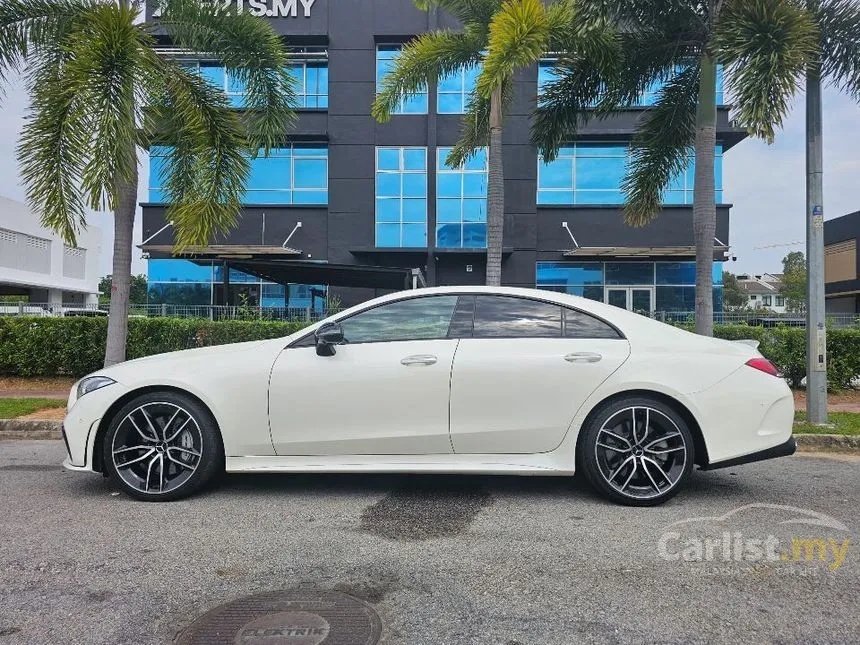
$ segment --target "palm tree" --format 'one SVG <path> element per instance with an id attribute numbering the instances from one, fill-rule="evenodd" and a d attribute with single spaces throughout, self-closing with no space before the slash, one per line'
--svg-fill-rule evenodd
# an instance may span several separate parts
<path id="1" fill-rule="evenodd" d="M 811 423 L 825 424 L 827 420 L 827 394 L 826 363 L 818 357 L 826 358 L 826 334 L 818 334 L 818 328 L 824 324 L 825 305 L 824 298 L 824 269 L 823 211 L 822 124 L 821 86 L 823 79 L 846 92 L 856 100 L 860 100 L 860 4 L 854 0 L 807 0 L 807 7 L 819 29 L 818 56 L 810 62 L 806 74 L 807 197 L 807 257 L 809 278 L 807 288 L 807 417 Z"/>
<path id="2" fill-rule="evenodd" d="M 790 98 L 797 91 L 806 64 L 814 53 L 817 33 L 805 10 L 793 0 L 654 0 L 646 3 L 635 0 L 591 0 L 592 9 L 624 25 L 625 70 L 614 80 L 602 78 L 594 71 L 562 58 L 556 68 L 556 79 L 545 89 L 533 126 L 533 139 L 546 160 L 554 159 L 562 142 L 576 136 L 577 126 L 593 115 L 602 116 L 612 109 L 632 105 L 643 91 L 657 81 L 664 84 L 656 104 L 644 114 L 632 143 L 630 163 L 623 187 L 627 198 L 623 217 L 632 226 L 643 226 L 661 214 L 663 189 L 687 166 L 690 147 L 695 153 L 693 224 L 696 252 L 696 290 L 695 317 L 697 333 L 710 336 L 713 332 L 712 276 L 716 212 L 714 179 L 717 67 L 723 65 L 726 85 L 735 100 L 735 119 L 753 135 L 771 142 L 789 107 Z"/>
<path id="3" fill-rule="evenodd" d="M 386 77 L 372 108 L 372 114 L 380 122 L 387 122 L 391 114 L 403 98 L 464 67 L 477 66 L 482 67 L 465 116 L 460 139 L 445 162 L 451 167 L 459 167 L 479 148 L 488 147 L 487 265 L 486 283 L 493 286 L 501 284 L 501 263 L 504 221 L 504 182 L 502 144 L 504 115 L 511 98 L 511 80 L 516 72 L 536 62 L 549 51 L 564 49 L 586 59 L 610 76 L 619 59 L 618 40 L 606 22 L 585 20 L 572 0 L 558 0 L 547 5 L 540 0 L 414 0 L 417 7 L 426 10 L 437 7 L 453 15 L 462 25 L 461 31 L 439 30 L 423 34 L 404 46 L 393 71 Z"/>
<path id="4" fill-rule="evenodd" d="M 235 225 L 249 168 L 248 157 L 277 144 L 293 118 L 294 97 L 286 65 L 287 55 L 278 36 L 263 19 L 196 0 L 161 0 L 162 16 L 156 21 L 142 22 L 142 0 L 0 0 L 0 81 L 8 74 L 23 74 L 31 104 L 19 142 L 18 157 L 28 199 L 46 226 L 57 231 L 72 246 L 85 220 L 86 209 L 113 211 L 115 225 L 112 292 L 105 359 L 106 366 L 125 360 L 133 230 L 138 186 L 138 150 L 154 144 L 171 146 L 163 179 L 170 202 L 165 218 L 174 223 L 176 249 L 208 242 L 215 233 Z M 215 88 L 178 61 L 158 54 L 156 34 L 168 34 L 177 47 L 221 60 L 246 88 L 245 110 L 231 110 L 223 89 Z"/>

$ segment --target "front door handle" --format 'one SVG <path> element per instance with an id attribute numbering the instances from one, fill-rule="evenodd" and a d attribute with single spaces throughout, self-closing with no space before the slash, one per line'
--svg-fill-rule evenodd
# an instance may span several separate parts
<path id="1" fill-rule="evenodd" d="M 588 352 L 574 352 L 564 356 L 564 360 L 573 363 L 594 363 L 598 362 L 602 359 L 602 355 L 598 353 Z"/>
<path id="2" fill-rule="evenodd" d="M 400 361 L 402 365 L 406 366 L 417 365 L 432 365 L 436 363 L 438 359 L 435 355 L 423 354 L 413 355 L 405 357 Z"/>

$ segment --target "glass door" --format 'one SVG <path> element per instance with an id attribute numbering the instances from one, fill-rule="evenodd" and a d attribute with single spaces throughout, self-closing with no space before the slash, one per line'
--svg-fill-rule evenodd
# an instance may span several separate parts
<path id="1" fill-rule="evenodd" d="M 605 302 L 608 304 L 646 315 L 650 315 L 653 310 L 653 306 L 654 298 L 653 297 L 654 289 L 649 287 L 607 287 L 605 291 Z"/>
<path id="2" fill-rule="evenodd" d="M 630 309 L 628 295 L 629 288 L 606 288 L 606 300 L 607 304 L 625 309 Z"/>

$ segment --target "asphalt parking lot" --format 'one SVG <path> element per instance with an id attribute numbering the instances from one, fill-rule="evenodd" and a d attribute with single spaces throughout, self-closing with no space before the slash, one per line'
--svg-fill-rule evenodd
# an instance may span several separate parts
<path id="1" fill-rule="evenodd" d="M 170 643 L 199 615 L 218 605 L 253 593 L 282 589 L 339 590 L 361 599 L 377 612 L 383 629 L 380 643 L 436 644 L 481 643 L 506 645 L 604 643 L 856 643 L 860 634 L 860 457 L 799 456 L 707 473 L 695 472 L 689 487 L 664 506 L 647 510 L 612 506 L 581 485 L 561 478 L 279 475 L 229 476 L 214 491 L 169 505 L 134 502 L 101 477 L 64 472 L 59 466 L 65 452 L 60 442 L 0 442 L 0 643 Z M 768 559 L 767 544 L 778 557 Z"/>

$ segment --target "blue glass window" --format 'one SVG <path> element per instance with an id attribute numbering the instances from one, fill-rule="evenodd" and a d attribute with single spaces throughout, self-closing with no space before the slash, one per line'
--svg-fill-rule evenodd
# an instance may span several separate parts
<path id="1" fill-rule="evenodd" d="M 295 204 L 324 205 L 328 203 L 328 150 L 326 145 L 299 143 L 287 147 L 272 149 L 267 158 L 261 149 L 258 157 L 250 160 L 250 170 L 243 202 L 247 204 Z M 163 187 L 169 147 L 153 147 L 150 151 L 149 201 L 164 204 L 168 199 L 167 191 Z"/>
<path id="2" fill-rule="evenodd" d="M 604 296 L 604 265 L 600 262 L 537 262 L 536 267 L 536 284 L 538 288 L 575 295 L 603 302 Z"/>
<path id="3" fill-rule="evenodd" d="M 566 205 L 621 204 L 626 200 L 621 188 L 629 164 L 628 149 L 624 144 L 596 142 L 580 142 L 560 148 L 557 158 L 546 164 L 542 159 L 538 159 L 538 187 L 537 204 L 542 205 L 562 204 Z M 668 204 L 692 204 L 694 185 L 694 157 L 691 149 L 685 169 L 670 181 L 663 195 L 663 203 Z M 722 179 L 722 146 L 717 146 L 715 153 L 715 183 L 717 204 L 723 202 Z"/>
<path id="4" fill-rule="evenodd" d="M 437 153 L 437 212 L 436 245 L 441 248 L 486 248 L 487 187 L 488 163 L 486 149 L 480 149 L 459 168 L 452 168 L 445 163 L 451 148 L 438 148 Z"/>
<path id="5" fill-rule="evenodd" d="M 394 67 L 403 45 L 379 45 L 377 49 L 376 70 L 376 78 L 377 92 L 381 91 L 383 81 L 385 77 Z M 428 89 L 424 87 L 418 92 L 403 98 L 398 105 L 391 113 L 395 114 L 428 114 Z"/>
<path id="6" fill-rule="evenodd" d="M 466 114 L 470 96 L 474 90 L 480 70 L 478 65 L 463 67 L 439 80 L 437 88 L 437 112 L 441 114 Z"/>
<path id="7" fill-rule="evenodd" d="M 376 247 L 427 247 L 427 177 L 426 148 L 397 148 L 381 147 L 377 149 L 376 169 Z"/>
<path id="8" fill-rule="evenodd" d="M 150 259 L 148 263 L 147 274 L 149 283 L 162 282 L 205 283 L 212 283 L 212 265 L 200 265 L 187 260 L 177 259 Z"/>
<path id="9" fill-rule="evenodd" d="M 295 60 L 288 65 L 289 71 L 295 82 L 294 86 L 299 108 L 322 109 L 328 108 L 328 62 L 325 58 L 326 50 L 318 50 L 304 49 L 294 54 L 292 58 L 297 59 L 303 56 L 308 56 L 307 60 Z M 316 54 L 314 57 L 309 54 Z"/>
<path id="10" fill-rule="evenodd" d="M 606 285 L 650 285 L 654 284 L 654 262 L 613 262 L 605 264 Z"/>

